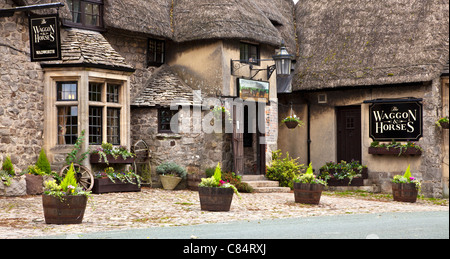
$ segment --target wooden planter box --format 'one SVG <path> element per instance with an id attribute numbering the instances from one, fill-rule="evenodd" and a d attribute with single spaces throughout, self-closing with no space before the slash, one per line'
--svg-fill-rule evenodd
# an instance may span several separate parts
<path id="1" fill-rule="evenodd" d="M 447 122 L 443 122 L 441 123 L 440 124 L 443 129 L 449 129 L 449 123 Z"/>
<path id="2" fill-rule="evenodd" d="M 295 202 L 297 203 L 308 204 L 317 205 L 320 203 L 320 199 L 324 188 L 324 186 L 320 184 L 312 184 L 298 183 L 294 183 L 294 188 Z"/>
<path id="3" fill-rule="evenodd" d="M 233 188 L 223 188 L 203 187 L 199 187 L 199 199 L 200 197 L 201 210 L 210 211 L 217 211 L 226 212 L 230 210 L 234 192 Z"/>
<path id="4" fill-rule="evenodd" d="M 368 179 L 369 177 L 368 172 L 368 168 L 363 168 L 361 172 L 361 178 L 364 179 Z M 334 169 L 330 169 L 332 170 L 329 170 L 330 175 L 331 175 L 335 174 L 336 170 Z M 358 172 L 358 170 L 356 169 L 353 170 L 356 172 Z M 320 171 L 323 172 L 323 170 Z M 340 170 L 342 169 L 337 169 Z"/>
<path id="5" fill-rule="evenodd" d="M 25 179 L 26 181 L 26 189 L 27 195 L 39 195 L 43 194 L 43 185 L 44 179 L 43 181 L 43 176 L 39 175 L 35 175 L 27 174 Z"/>
<path id="6" fill-rule="evenodd" d="M 332 178 L 328 180 L 328 186 L 364 186 L 364 179 L 362 178 L 353 178 L 351 183 L 350 184 L 350 179 L 344 179 L 340 180 L 338 179 Z"/>
<path id="7" fill-rule="evenodd" d="M 198 191 L 198 186 L 201 182 L 202 177 L 203 178 L 206 178 L 206 174 L 202 173 L 204 174 L 188 174 L 187 177 L 187 181 L 188 189 L 194 191 Z"/>
<path id="8" fill-rule="evenodd" d="M 400 149 L 396 148 L 392 148 L 388 149 L 383 147 L 369 147 L 369 151 L 368 149 L 369 154 L 376 155 L 395 155 L 400 156 Z M 422 155 L 422 151 L 420 149 L 414 148 L 408 148 L 406 149 L 402 149 L 401 151 L 402 151 L 401 155 L 407 155 L 418 156 Z"/>
<path id="9" fill-rule="evenodd" d="M 123 159 L 123 157 L 119 155 L 116 160 L 112 155 L 107 155 L 107 159 L 110 165 L 111 164 L 133 164 L 135 159 L 134 157 L 128 157 L 127 159 Z M 91 154 L 90 157 L 90 163 L 93 164 L 106 164 L 106 163 L 102 157 L 100 160 L 100 155 L 98 154 Z"/>
<path id="10" fill-rule="evenodd" d="M 127 183 L 123 183 L 119 180 L 116 180 L 114 184 L 109 178 L 96 178 L 98 179 L 94 179 L 94 186 L 92 192 L 95 194 L 109 193 L 120 192 L 139 192 L 142 190 L 141 189 L 138 185 L 134 184 Z"/>
<path id="11" fill-rule="evenodd" d="M 66 196 L 61 199 L 60 197 L 56 197 L 47 195 L 42 195 L 44 215 L 46 224 L 56 224 L 60 225 L 67 224 L 81 224 L 83 220 L 84 215 L 87 203 L 87 197 L 83 195 L 77 196 Z"/>

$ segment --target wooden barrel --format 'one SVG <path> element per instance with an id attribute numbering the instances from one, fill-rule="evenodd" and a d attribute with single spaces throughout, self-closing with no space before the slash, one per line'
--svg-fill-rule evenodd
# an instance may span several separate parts
<path id="1" fill-rule="evenodd" d="M 294 183 L 294 188 L 295 202 L 298 203 L 317 205 L 320 203 L 320 200 L 322 192 L 324 188 L 324 186 L 320 184 L 310 184 L 298 183 Z"/>
<path id="2" fill-rule="evenodd" d="M 56 224 L 60 225 L 67 224 L 81 224 L 83 219 L 87 203 L 87 197 L 83 195 L 77 196 L 66 196 L 61 199 L 58 197 L 47 195 L 42 195 L 43 201 L 43 205 L 45 221 L 48 224 Z"/>
<path id="3" fill-rule="evenodd" d="M 229 211 L 230 209 L 233 197 L 234 191 L 232 188 L 224 188 L 202 187 L 198 188 L 201 206 L 201 210 L 210 211 Z"/>
<path id="4" fill-rule="evenodd" d="M 415 203 L 417 200 L 418 195 L 418 191 L 415 184 L 413 183 L 408 183 L 410 184 L 404 183 L 392 183 L 392 186 L 394 201 Z"/>

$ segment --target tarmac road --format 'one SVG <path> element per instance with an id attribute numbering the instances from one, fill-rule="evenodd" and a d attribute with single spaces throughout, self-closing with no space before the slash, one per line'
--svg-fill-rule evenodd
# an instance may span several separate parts
<path id="1" fill-rule="evenodd" d="M 136 229 L 121 231 L 47 237 L 48 238 L 71 239 L 189 239 L 193 238 L 204 239 L 449 239 L 449 211 L 443 212 L 423 212 L 401 213 L 359 214 L 281 219 L 254 221 L 242 221 L 219 224 L 210 224 L 190 226 Z"/>

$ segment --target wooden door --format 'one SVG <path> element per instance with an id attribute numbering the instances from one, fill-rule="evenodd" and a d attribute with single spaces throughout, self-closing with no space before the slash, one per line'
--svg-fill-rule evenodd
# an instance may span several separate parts
<path id="1" fill-rule="evenodd" d="M 362 153 L 361 116 L 361 106 L 348 106 L 344 107 L 336 107 L 337 119 L 337 162 L 343 161 L 351 162 L 352 160 L 361 161 L 362 157 Z"/>
<path id="2" fill-rule="evenodd" d="M 243 118 L 244 120 L 243 113 L 243 109 L 239 109 L 236 105 L 233 108 L 233 150 L 234 168 L 234 172 L 238 175 L 244 175 L 244 137 Z"/>

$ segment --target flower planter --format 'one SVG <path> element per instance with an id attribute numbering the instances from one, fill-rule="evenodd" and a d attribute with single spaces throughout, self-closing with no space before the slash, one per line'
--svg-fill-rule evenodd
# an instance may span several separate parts
<path id="1" fill-rule="evenodd" d="M 413 156 L 418 155 L 418 156 L 422 155 L 422 151 L 420 149 L 414 148 L 410 148 L 399 150 L 401 149 L 396 148 L 392 148 L 388 149 L 383 147 L 369 147 L 368 153 L 374 155 L 398 155 L 396 156 L 403 155 L 411 155 Z M 401 151 L 401 155 L 400 153 Z"/>
<path id="2" fill-rule="evenodd" d="M 327 181 L 328 186 L 364 186 L 364 179 L 362 178 L 353 178 L 351 182 L 350 183 L 350 179 L 340 179 L 332 178 Z"/>
<path id="3" fill-rule="evenodd" d="M 43 192 L 43 176 L 39 175 L 37 175 L 27 174 L 25 179 L 26 181 L 26 191 L 27 195 L 41 195 Z"/>
<path id="4" fill-rule="evenodd" d="M 441 122 L 440 124 L 443 129 L 449 129 L 449 122 Z"/>
<path id="5" fill-rule="evenodd" d="M 294 183 L 294 188 L 295 202 L 298 203 L 307 204 L 318 205 L 320 202 L 321 195 L 323 191 L 324 187 L 323 185 L 319 184 Z"/>
<path id="6" fill-rule="evenodd" d="M 160 175 L 160 179 L 164 189 L 167 190 L 174 190 L 181 181 L 182 179 L 181 177 L 177 177 L 171 176 Z"/>
<path id="7" fill-rule="evenodd" d="M 296 121 L 286 121 L 285 124 L 289 129 L 295 129 L 298 125 L 299 123 Z"/>
<path id="8" fill-rule="evenodd" d="M 201 210 L 207 211 L 226 212 L 230 210 L 234 192 L 232 188 L 226 188 L 204 187 L 199 187 L 198 191 L 199 191 L 200 202 L 201 206 Z"/>
<path id="9" fill-rule="evenodd" d="M 77 196 L 65 196 L 61 198 L 48 195 L 42 195 L 43 203 L 44 215 L 46 224 L 56 224 L 60 225 L 69 224 L 81 224 L 83 220 L 84 215 L 87 203 L 87 197 L 83 195 Z"/>
<path id="10" fill-rule="evenodd" d="M 95 194 L 109 193 L 120 192 L 140 192 L 141 190 L 139 186 L 135 184 L 128 183 L 124 183 L 119 180 L 118 179 L 113 182 L 108 178 L 96 178 L 98 179 L 94 179 L 94 186 L 92 192 Z"/>
<path id="11" fill-rule="evenodd" d="M 415 203 L 417 200 L 418 195 L 418 191 L 415 184 L 413 183 L 392 183 L 392 186 L 394 201 L 403 202 Z"/>
<path id="12" fill-rule="evenodd" d="M 109 164 L 133 164 L 135 159 L 134 157 L 128 157 L 127 159 L 123 159 L 123 157 L 119 155 L 116 159 L 112 155 L 108 155 L 106 156 Z M 93 164 L 107 164 L 106 161 L 105 162 L 103 158 L 101 158 L 99 154 L 91 154 L 90 157 L 90 163 Z"/>

